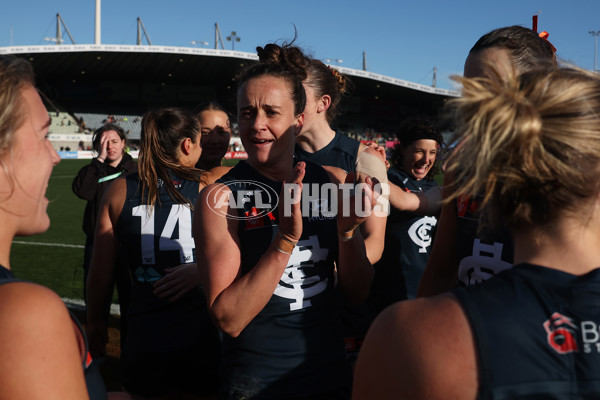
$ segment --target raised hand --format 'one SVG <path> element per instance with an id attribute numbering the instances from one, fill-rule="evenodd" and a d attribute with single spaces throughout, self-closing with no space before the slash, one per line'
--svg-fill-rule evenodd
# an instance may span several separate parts
<path id="1" fill-rule="evenodd" d="M 369 177 L 361 178 L 355 184 L 355 173 L 351 172 L 346 175 L 344 184 L 340 186 L 338 197 L 338 213 L 337 220 L 338 232 L 342 238 L 352 239 L 355 230 L 372 212 L 377 202 L 378 195 L 375 190 L 375 186 L 378 182 L 377 179 Z"/>
<path id="2" fill-rule="evenodd" d="M 280 194 L 279 213 L 279 233 L 282 238 L 295 244 L 300 239 L 302 232 L 301 197 L 302 187 L 302 181 L 304 177 L 306 164 L 300 161 L 295 167 L 293 173 L 289 181 L 285 181 Z"/>

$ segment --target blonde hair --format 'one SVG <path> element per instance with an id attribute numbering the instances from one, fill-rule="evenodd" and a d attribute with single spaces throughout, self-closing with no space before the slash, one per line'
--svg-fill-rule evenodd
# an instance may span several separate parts
<path id="1" fill-rule="evenodd" d="M 459 148 L 452 157 L 449 172 L 455 174 L 450 200 L 462 195 L 483 195 L 480 205 L 482 226 L 497 227 L 501 222 L 512 228 L 527 225 L 543 229 L 567 213 L 574 216 L 587 214 L 584 205 L 598 193 L 600 182 L 600 79 L 596 74 L 576 69 L 543 69 L 526 72 L 519 76 L 514 73 L 506 77 L 493 70 L 489 78 L 457 79 L 463 84 L 463 96 L 448 103 L 457 127 Z"/>
<path id="2" fill-rule="evenodd" d="M 10 187 L 10 196 L 14 190 L 16 184 L 12 175 L 10 167 L 5 160 L 5 156 L 10 153 L 14 140 L 14 134 L 21 127 L 24 122 L 24 101 L 22 95 L 22 89 L 28 86 L 35 87 L 35 82 L 33 70 L 30 63 L 23 59 L 12 56 L 0 55 L 0 168 L 2 168 L 8 178 L 8 183 Z"/>

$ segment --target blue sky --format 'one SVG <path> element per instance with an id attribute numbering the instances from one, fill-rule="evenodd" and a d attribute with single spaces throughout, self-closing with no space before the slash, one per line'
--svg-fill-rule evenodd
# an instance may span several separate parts
<path id="1" fill-rule="evenodd" d="M 215 22 L 219 24 L 223 38 L 236 31 L 241 40 L 235 43 L 235 50 L 254 52 L 256 46 L 274 41 L 290 40 L 293 36 L 293 23 L 298 31 L 297 44 L 319 59 L 341 59 L 344 67 L 360 69 L 362 65 L 362 52 L 366 52 L 368 71 L 429 85 L 433 82 L 433 68 L 437 66 L 437 87 L 455 88 L 448 76 L 462 73 L 463 63 L 469 49 L 481 35 L 497 27 L 516 24 L 531 27 L 532 16 L 539 14 L 539 30 L 547 30 L 559 57 L 587 69 L 594 69 L 594 38 L 588 31 L 600 31 L 600 0 L 546 0 L 542 1 L 514 0 L 494 1 L 444 0 L 344 0 L 253 0 L 192 1 L 188 0 L 102 0 L 102 44 L 136 44 L 136 18 L 141 17 L 153 45 L 178 46 L 191 46 L 190 41 L 207 41 L 213 47 Z M 60 13 L 77 44 L 88 44 L 94 41 L 95 0 L 20 0 L 4 2 L 0 16 L 0 46 L 49 44 L 43 38 L 55 36 L 55 15 Z M 231 50 L 231 42 L 224 41 L 225 47 Z"/>

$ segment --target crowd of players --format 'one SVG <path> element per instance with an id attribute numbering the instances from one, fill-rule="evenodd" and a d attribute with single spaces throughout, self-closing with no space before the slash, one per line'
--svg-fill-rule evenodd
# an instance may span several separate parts
<path id="1" fill-rule="evenodd" d="M 49 227 L 45 192 L 50 174 L 59 159 L 47 138 L 49 120 L 28 62 L 9 56 L 0 57 L 0 219 L 3 223 L 0 281 L 0 398 L 57 399 L 351 399 L 597 398 L 600 394 L 598 312 L 600 216 L 600 77 L 590 72 L 558 67 L 553 46 L 531 29 L 515 26 L 493 30 L 479 39 L 466 58 L 461 97 L 449 102 L 446 112 L 457 134 L 455 149 L 446 162 L 443 187 L 431 180 L 442 141 L 436 117 L 412 116 L 399 125 L 399 144 L 391 161 L 380 146 L 366 146 L 330 128 L 347 78 L 290 44 L 258 46 L 259 62 L 245 69 L 237 80 L 237 125 L 249 159 L 231 168 L 219 165 L 229 142 L 233 117 L 216 103 L 202 104 L 193 111 L 168 106 L 143 115 L 139 161 L 135 163 L 125 154 L 125 135 L 114 125 L 106 125 L 93 135 L 97 156 L 73 181 L 74 192 L 88 202 L 84 219 L 87 317 L 84 330 L 51 290 L 16 279 L 10 271 L 10 247 L 14 236 L 41 233 Z M 108 308 L 116 282 L 122 309 L 120 376 L 123 392 L 107 393 L 96 365 L 105 354 Z"/>

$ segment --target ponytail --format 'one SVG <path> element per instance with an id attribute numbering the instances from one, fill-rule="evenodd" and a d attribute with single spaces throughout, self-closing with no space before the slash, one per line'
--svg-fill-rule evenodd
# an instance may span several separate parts
<path id="1" fill-rule="evenodd" d="M 457 139 L 460 144 L 452 157 L 448 171 L 455 175 L 450 200 L 462 195 L 482 195 L 481 218 L 483 225 L 496 226 L 503 222 L 512 227 L 523 225 L 546 226 L 565 211 L 575 212 L 581 209 L 581 203 L 596 195 L 599 188 L 600 136 L 600 79 L 595 75 L 581 70 L 565 69 L 546 69 L 527 72 L 518 77 L 514 73 L 504 79 L 496 72 L 491 72 L 490 78 L 458 79 L 463 85 L 463 96 L 448 103 L 457 127 Z"/>

